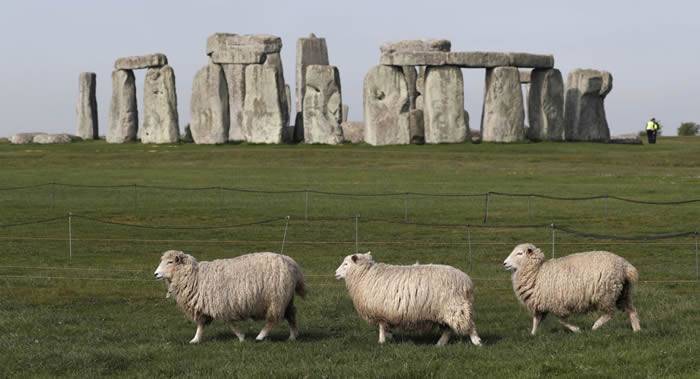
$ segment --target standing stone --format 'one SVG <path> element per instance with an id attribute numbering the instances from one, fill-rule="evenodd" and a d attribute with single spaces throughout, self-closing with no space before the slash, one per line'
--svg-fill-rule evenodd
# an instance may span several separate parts
<path id="1" fill-rule="evenodd" d="M 344 122 L 348 121 L 349 111 L 349 105 L 345 104 L 343 104 L 342 107 L 342 122 Z"/>
<path id="2" fill-rule="evenodd" d="M 283 124 L 285 128 L 289 125 L 289 110 L 290 106 L 288 102 L 287 103 L 286 87 L 282 62 L 280 53 L 271 53 L 266 56 L 265 65 L 273 66 L 275 68 L 277 76 L 278 76 L 277 81 L 279 86 L 278 90 L 280 91 L 280 98 L 282 102 L 282 106 Z"/>
<path id="3" fill-rule="evenodd" d="M 240 64 L 222 64 L 224 75 L 226 80 L 228 93 L 229 113 L 230 118 L 228 140 L 237 142 L 244 141 L 244 136 L 242 131 L 243 119 L 243 107 L 245 95 L 245 69 L 246 65 Z"/>
<path id="4" fill-rule="evenodd" d="M 309 65 L 329 65 L 328 53 L 325 38 L 317 38 L 312 32 L 308 38 L 300 38 L 297 40 L 296 53 L 296 112 L 294 137 L 295 141 L 299 142 L 304 140 L 303 114 L 303 101 L 306 87 L 305 82 L 305 73 Z"/>
<path id="5" fill-rule="evenodd" d="M 485 96 L 482 114 L 481 133 L 483 141 L 492 142 L 514 142 L 524 140 L 525 131 L 524 126 L 524 111 L 523 96 L 520 84 L 519 70 L 515 67 L 496 67 L 498 68 L 487 69 L 486 76 Z"/>
<path id="6" fill-rule="evenodd" d="M 439 66 L 437 67 L 428 67 L 426 71 L 424 102 L 425 128 L 425 142 L 430 144 L 443 143 L 462 143 L 466 139 L 468 127 L 464 118 L 464 86 L 461 68 L 452 66 Z"/>
<path id="7" fill-rule="evenodd" d="M 177 107 L 176 81 L 174 71 L 170 66 L 167 65 L 160 68 L 149 68 L 146 73 L 144 85 L 144 108 L 143 115 L 144 119 L 140 135 L 142 143 L 151 143 L 155 144 L 172 143 L 176 143 L 179 138 L 179 127 Z"/>
<path id="8" fill-rule="evenodd" d="M 366 75 L 364 81 L 364 92 L 363 97 L 365 125 L 365 142 L 375 145 L 411 144 L 409 117 L 410 106 L 406 81 L 401 67 L 379 65 L 372 68 Z"/>
<path id="9" fill-rule="evenodd" d="M 254 64 L 246 67 L 245 77 L 246 83 L 246 94 L 244 106 L 244 125 L 243 130 L 246 141 L 253 143 L 279 144 L 283 142 L 283 132 L 285 124 L 284 107 L 284 85 L 280 81 L 280 77 L 275 66 Z"/>
<path id="10" fill-rule="evenodd" d="M 424 111 L 420 109 L 413 109 L 409 111 L 409 123 L 410 139 L 412 144 L 417 144 L 421 145 L 425 143 L 425 126 L 424 128 L 425 120 Z"/>
<path id="11" fill-rule="evenodd" d="M 565 136 L 568 141 L 588 141 L 607 142 L 611 139 L 604 106 L 604 99 L 612 89 L 612 76 L 609 72 L 594 70 L 577 69 L 568 74 L 565 108 Z"/>
<path id="12" fill-rule="evenodd" d="M 417 77 L 418 75 L 415 66 L 401 66 L 407 83 L 407 91 L 408 89 L 410 108 L 411 110 L 416 109 L 416 99 L 418 95 L 417 88 Z"/>
<path id="13" fill-rule="evenodd" d="M 323 65 L 311 65 L 307 67 L 305 81 L 306 85 L 305 96 L 303 100 L 303 122 L 305 130 L 305 144 L 339 144 L 343 142 L 343 136 L 341 127 L 342 117 L 342 103 L 340 77 L 338 70 L 335 66 Z"/>
<path id="14" fill-rule="evenodd" d="M 110 110 L 108 135 L 106 139 L 108 143 L 122 143 L 136 140 L 138 131 L 138 115 L 136 93 L 135 78 L 132 70 L 116 70 L 112 72 L 112 96 Z"/>
<path id="15" fill-rule="evenodd" d="M 227 142 L 229 135 L 230 118 L 229 113 L 228 89 L 223 70 L 220 65 L 210 63 L 198 71 L 193 81 L 191 105 L 191 131 L 193 139 L 197 144 L 223 144 Z"/>
<path id="16" fill-rule="evenodd" d="M 529 127 L 527 135 L 528 139 L 536 141 L 563 141 L 565 129 L 564 118 L 564 86 L 561 72 L 556 69 L 536 69 L 529 75 L 530 85 L 528 96 L 528 109 Z"/>
<path id="17" fill-rule="evenodd" d="M 85 140 L 97 139 L 99 137 L 98 130 L 98 119 L 96 93 L 96 74 L 91 72 L 84 72 L 79 75 L 79 95 L 76 109 L 77 121 L 77 135 Z"/>

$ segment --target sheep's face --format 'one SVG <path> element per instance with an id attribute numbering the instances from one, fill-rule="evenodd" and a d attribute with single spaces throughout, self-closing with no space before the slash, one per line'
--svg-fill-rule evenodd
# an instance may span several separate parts
<path id="1" fill-rule="evenodd" d="M 544 259 L 544 255 L 536 246 L 532 244 L 527 243 L 525 244 L 521 244 L 515 247 L 511 253 L 506 259 L 503 263 L 504 269 L 511 271 L 516 271 L 520 268 L 524 266 L 528 261 L 535 260 L 540 260 Z"/>
<path id="2" fill-rule="evenodd" d="M 159 279 L 171 280 L 175 271 L 177 270 L 179 266 L 183 265 L 188 263 L 192 257 L 188 255 L 183 252 L 174 250 L 169 250 L 162 255 L 160 264 L 156 269 L 154 273 L 155 278 L 161 280 Z"/>
<path id="3" fill-rule="evenodd" d="M 364 263 L 372 263 L 374 262 L 370 252 L 364 254 L 356 254 L 350 255 L 345 257 L 341 265 L 337 269 L 335 273 L 336 280 L 344 279 L 352 266 Z"/>

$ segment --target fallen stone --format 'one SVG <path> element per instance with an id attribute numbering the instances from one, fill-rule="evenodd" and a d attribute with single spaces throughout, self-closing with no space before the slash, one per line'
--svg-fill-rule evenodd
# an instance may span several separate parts
<path id="1" fill-rule="evenodd" d="M 99 134 L 98 129 L 98 119 L 96 93 L 96 74 L 91 72 L 84 72 L 79 75 L 79 94 L 76 108 L 77 128 L 77 135 L 86 140 L 97 139 Z"/>
<path id="2" fill-rule="evenodd" d="M 338 70 L 335 66 L 323 65 L 309 65 L 306 70 L 306 76 L 305 80 L 306 86 L 303 111 L 304 139 L 306 144 L 339 144 L 343 142 L 343 135 L 340 125 L 342 121 L 342 102 L 340 78 Z"/>
<path id="3" fill-rule="evenodd" d="M 245 94 L 245 71 L 246 65 L 240 64 L 221 64 L 227 84 L 229 109 L 229 131 L 228 140 L 235 142 L 244 141 L 244 136 L 242 131 L 243 119 L 243 109 Z"/>
<path id="4" fill-rule="evenodd" d="M 464 118 L 464 86 L 462 73 L 460 67 L 450 66 L 427 67 L 426 74 L 424 100 L 425 128 L 425 142 L 429 144 L 448 143 L 461 143 L 465 141 L 468 127 Z"/>
<path id="5" fill-rule="evenodd" d="M 565 132 L 564 113 L 564 86 L 561 72 L 556 69 L 534 69 L 531 75 L 531 81 L 528 96 L 528 111 L 529 127 L 527 133 L 528 139 L 535 141 L 563 141 Z"/>
<path id="6" fill-rule="evenodd" d="M 62 133 L 60 134 L 39 134 L 34 137 L 32 142 L 39 144 L 65 144 L 70 143 L 75 139 L 68 134 Z"/>
<path id="7" fill-rule="evenodd" d="M 363 96 L 364 108 L 365 130 L 364 141 L 372 145 L 386 145 L 411 144 L 411 137 L 409 121 L 409 101 L 407 85 L 402 69 L 398 67 L 380 65 L 372 68 L 365 76 Z"/>
<path id="8" fill-rule="evenodd" d="M 609 143 L 614 144 L 623 144 L 638 145 L 642 145 L 643 143 L 642 139 L 641 138 L 638 134 L 626 134 L 622 135 L 616 136 L 611 137 Z"/>
<path id="9" fill-rule="evenodd" d="M 223 69 L 220 65 L 210 63 L 197 72 L 193 81 L 191 104 L 191 131 L 194 142 L 198 144 L 223 144 L 228 141 L 230 123 L 228 93 L 228 88 Z"/>
<path id="10" fill-rule="evenodd" d="M 577 69 L 568 74 L 565 104 L 565 139 L 571 141 L 582 141 L 607 142 L 611 139 L 604 106 L 604 99 L 612 89 L 612 76 L 609 72 L 584 69 Z"/>
<path id="11" fill-rule="evenodd" d="M 153 54 L 138 56 L 133 56 L 120 58 L 116 60 L 114 66 L 116 70 L 129 70 L 142 69 L 154 67 L 159 67 L 167 65 L 168 61 L 166 55 L 159 53 L 155 53 L 157 54 Z"/>
<path id="12" fill-rule="evenodd" d="M 133 71 L 129 70 L 116 70 L 112 72 L 112 94 L 109 118 L 109 127 L 106 139 L 107 143 L 122 143 L 135 141 L 138 133 L 138 115 L 135 80 Z"/>
<path id="13" fill-rule="evenodd" d="M 380 45 L 380 53 L 408 52 L 423 51 L 432 51 L 449 52 L 451 48 L 451 43 L 449 40 L 441 39 L 422 39 L 418 40 L 405 40 L 394 42 L 390 42 Z"/>
<path id="14" fill-rule="evenodd" d="M 26 133 L 18 133 L 10 137 L 9 141 L 13 144 L 27 144 L 32 143 L 34 138 L 39 135 L 44 135 L 47 133 L 37 132 L 30 132 Z"/>
<path id="15" fill-rule="evenodd" d="M 253 143 L 279 144 L 283 142 L 283 130 L 285 126 L 284 107 L 284 84 L 280 82 L 280 78 L 275 67 L 271 65 L 264 65 L 254 64 L 246 67 L 245 77 L 246 81 L 246 95 L 244 105 L 244 118 L 243 131 L 246 141 Z"/>
<path id="16" fill-rule="evenodd" d="M 144 108 L 143 115 L 144 119 L 140 135 L 141 143 L 156 144 L 176 143 L 179 139 L 179 125 L 177 105 L 176 82 L 174 71 L 169 65 L 158 68 L 149 68 L 146 74 L 144 84 Z"/>
<path id="17" fill-rule="evenodd" d="M 341 124 L 342 131 L 343 133 L 344 141 L 355 144 L 364 142 L 364 123 L 348 121 Z"/>
<path id="18" fill-rule="evenodd" d="M 262 34 L 254 35 L 240 35 L 228 33 L 216 33 L 207 38 L 207 45 L 206 54 L 211 57 L 212 63 L 227 64 L 256 64 L 264 62 L 267 54 L 278 53 L 282 50 L 282 39 L 276 36 Z"/>
<path id="19" fill-rule="evenodd" d="M 485 97 L 483 107 L 481 129 L 482 140 L 486 142 L 515 142 L 524 140 L 525 135 L 524 120 L 524 110 L 523 99 L 518 69 L 514 67 L 498 67 L 487 70 L 486 77 Z"/>

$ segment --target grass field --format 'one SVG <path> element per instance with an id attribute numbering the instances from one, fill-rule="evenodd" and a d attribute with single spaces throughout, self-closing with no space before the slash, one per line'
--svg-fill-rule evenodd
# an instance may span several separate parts
<path id="1" fill-rule="evenodd" d="M 512 224 L 557 224 L 586 232 L 627 236 L 700 230 L 700 203 L 671 206 L 626 203 L 614 200 L 568 201 L 490 196 L 488 225 L 500 227 L 482 228 L 485 198 L 450 196 L 340 196 L 310 193 L 268 193 L 227 191 L 217 186 L 276 191 L 309 189 L 348 193 L 481 193 L 489 191 L 574 196 L 608 194 L 643 200 L 672 200 L 700 198 L 700 138 L 664 138 L 656 145 L 547 144 L 410 146 L 377 148 L 366 146 L 196 146 L 108 145 L 102 142 L 86 142 L 63 146 L 14 146 L 0 143 L 0 188 L 55 182 L 84 185 L 125 185 L 118 188 L 48 186 L 0 192 L 0 225 L 62 217 L 48 224 L 0 227 L 0 376 L 90 376 L 417 377 L 479 376 L 498 377 L 699 377 L 700 295 L 696 269 L 696 240 L 692 237 L 653 241 L 597 240 L 556 232 L 555 256 L 593 249 L 608 249 L 632 261 L 642 275 L 635 295 L 643 330 L 634 335 L 622 313 L 597 332 L 589 331 L 596 314 L 571 319 L 587 329 L 578 335 L 566 332 L 552 319 L 547 319 L 536 337 L 529 336 L 530 318 L 517 302 L 501 263 L 516 243 L 536 242 L 548 256 L 552 254 L 552 230 L 546 227 L 516 228 Z M 188 346 L 195 329 L 165 296 L 164 285 L 151 278 L 163 250 L 182 249 L 202 260 L 229 257 L 253 251 L 280 251 L 285 220 L 236 228 L 191 230 L 138 228 L 100 223 L 80 216 L 122 223 L 155 226 L 195 226 L 239 224 L 290 216 L 284 250 L 304 267 L 310 290 L 308 298 L 297 302 L 301 334 L 298 342 L 288 343 L 286 324 L 277 328 L 268 342 L 256 343 L 251 340 L 262 325 L 252 322 L 243 324 L 249 340 L 240 344 L 224 323 L 214 323 L 205 332 L 203 344 Z M 473 347 L 466 338 L 454 340 L 444 348 L 434 348 L 438 333 L 423 336 L 400 332 L 394 342 L 379 347 L 376 330 L 358 318 L 342 284 L 331 276 L 345 254 L 362 251 L 371 250 L 377 260 L 396 264 L 445 263 L 462 269 L 476 280 L 477 327 L 485 346 Z M 134 187 L 130 185 L 215 188 L 195 191 Z M 77 216 L 71 218 L 72 256 L 69 260 L 68 212 Z M 472 224 L 471 228 L 426 226 L 414 224 Z"/>

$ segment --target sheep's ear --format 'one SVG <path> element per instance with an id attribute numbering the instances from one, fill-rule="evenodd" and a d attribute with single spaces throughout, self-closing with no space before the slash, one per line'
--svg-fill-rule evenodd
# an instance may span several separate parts
<path id="1" fill-rule="evenodd" d="M 352 263 L 356 263 L 358 258 L 356 255 L 352 255 L 351 258 L 351 260 L 354 262 Z"/>
<path id="2" fill-rule="evenodd" d="M 368 250 L 367 255 L 371 255 L 372 253 L 373 252 L 369 251 Z"/>

